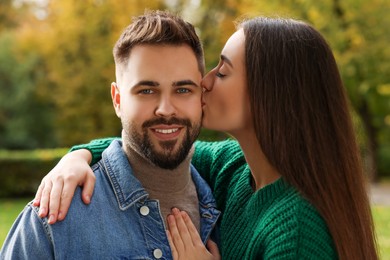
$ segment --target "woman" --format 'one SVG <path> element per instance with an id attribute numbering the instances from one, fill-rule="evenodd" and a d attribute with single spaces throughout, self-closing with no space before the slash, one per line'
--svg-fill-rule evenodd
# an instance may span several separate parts
<path id="1" fill-rule="evenodd" d="M 224 47 L 218 66 L 208 73 L 203 81 L 204 92 L 203 101 L 203 127 L 226 132 L 238 140 L 213 143 L 197 142 L 192 162 L 211 187 L 220 209 L 223 213 L 220 225 L 222 258 L 231 259 L 277 258 L 300 259 L 377 259 L 375 236 L 369 201 L 365 190 L 364 179 L 346 96 L 333 54 L 323 37 L 312 27 L 302 22 L 289 19 L 255 18 L 241 23 Z M 172 246 L 182 253 L 178 236 L 184 230 L 176 227 L 176 223 L 183 223 L 182 215 L 176 211 L 169 217 L 174 237 Z M 110 140 L 87 146 L 95 156 Z M 74 187 L 78 182 L 82 183 L 86 173 L 73 176 L 78 180 L 64 184 Z M 50 176 L 43 180 L 50 186 Z M 43 190 L 41 186 L 37 195 L 39 199 Z M 53 196 L 60 196 L 58 190 Z"/>

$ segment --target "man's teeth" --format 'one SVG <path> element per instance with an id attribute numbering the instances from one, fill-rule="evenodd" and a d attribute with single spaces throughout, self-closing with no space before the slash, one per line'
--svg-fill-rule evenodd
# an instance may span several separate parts
<path id="1" fill-rule="evenodd" d="M 173 128 L 175 129 L 155 129 L 155 131 L 159 133 L 168 134 L 173 133 L 178 131 L 178 128 Z"/>

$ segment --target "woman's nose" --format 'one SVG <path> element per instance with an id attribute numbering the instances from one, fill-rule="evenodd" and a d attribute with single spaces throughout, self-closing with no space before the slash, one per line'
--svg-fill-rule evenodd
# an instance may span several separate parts
<path id="1" fill-rule="evenodd" d="M 212 90 L 214 81 L 214 74 L 215 74 L 214 70 L 211 70 L 210 72 L 205 75 L 201 82 L 201 87 L 202 85 L 203 92 L 210 91 Z"/>

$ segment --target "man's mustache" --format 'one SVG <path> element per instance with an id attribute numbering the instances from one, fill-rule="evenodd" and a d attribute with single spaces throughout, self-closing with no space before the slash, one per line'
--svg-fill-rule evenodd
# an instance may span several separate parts
<path id="1" fill-rule="evenodd" d="M 142 125 L 143 128 L 151 127 L 155 125 L 162 124 L 171 125 L 175 124 L 182 125 L 189 127 L 193 126 L 192 125 L 189 119 L 182 119 L 174 117 L 168 119 L 164 118 L 160 118 L 152 119 L 145 121 Z"/>

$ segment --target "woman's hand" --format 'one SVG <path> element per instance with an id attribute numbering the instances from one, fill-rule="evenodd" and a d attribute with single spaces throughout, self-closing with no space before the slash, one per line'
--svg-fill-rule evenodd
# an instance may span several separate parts
<path id="1" fill-rule="evenodd" d="M 60 221 L 64 219 L 67 213 L 77 185 L 84 186 L 82 193 L 82 199 L 84 203 L 89 204 L 91 199 L 95 183 L 95 176 L 89 165 L 92 158 L 91 153 L 85 149 L 81 149 L 72 152 L 65 155 L 59 162 L 43 179 L 36 194 L 33 204 L 35 206 L 40 206 L 39 215 L 41 217 L 45 217 L 49 212 L 49 218 L 48 223 L 53 224 L 58 220 Z"/>
<path id="2" fill-rule="evenodd" d="M 208 260 L 221 259 L 217 245 L 212 241 L 208 239 L 207 245 L 207 249 L 202 242 L 198 232 L 187 213 L 174 208 L 172 210 L 172 214 L 168 216 L 167 220 L 169 229 L 167 233 L 170 245 L 174 260 L 193 260 L 206 259 Z"/>

